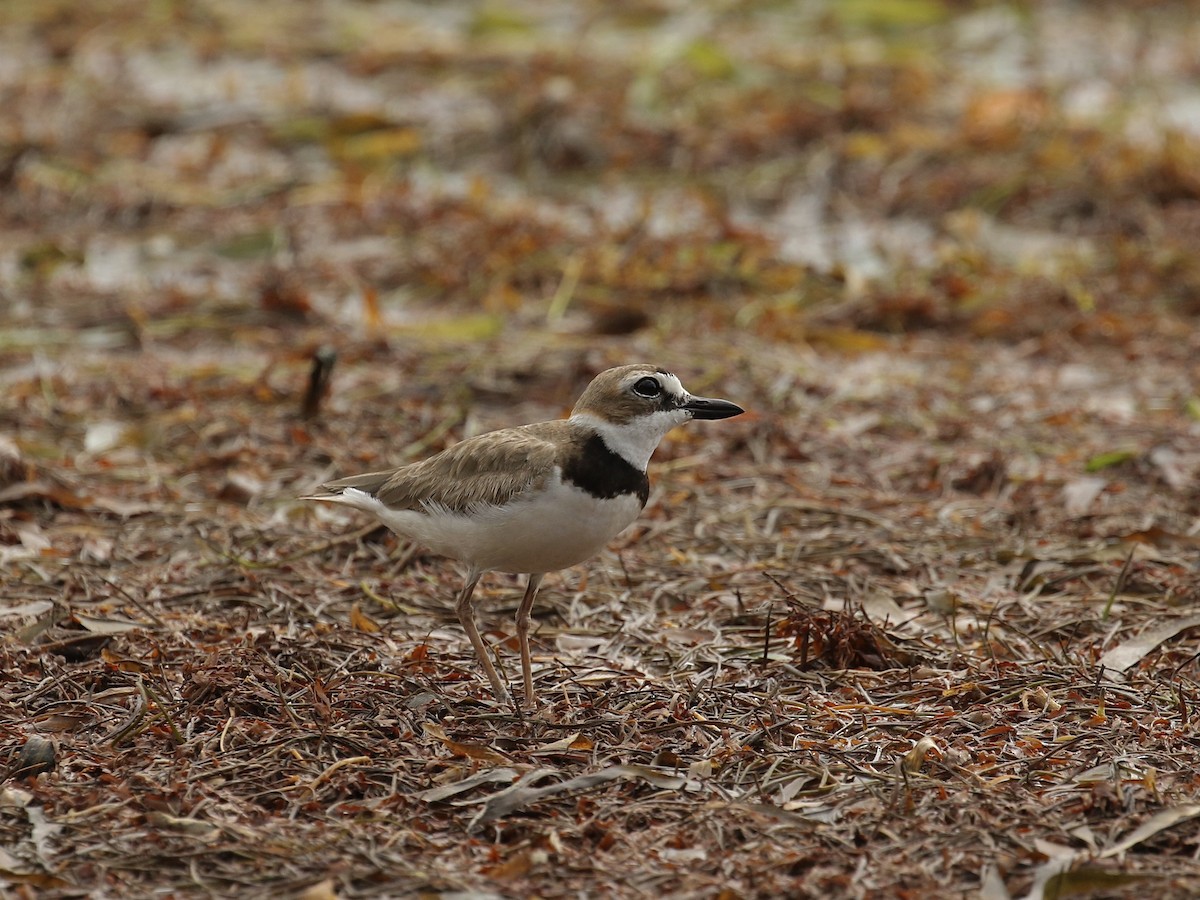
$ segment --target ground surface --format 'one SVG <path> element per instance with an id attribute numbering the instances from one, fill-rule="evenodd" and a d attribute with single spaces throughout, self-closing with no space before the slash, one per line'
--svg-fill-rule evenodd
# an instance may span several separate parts
<path id="1" fill-rule="evenodd" d="M 237 2 L 52 2 L 0 5 L 0 762 L 0 895 L 18 897 L 262 896 L 981 897 L 1195 897 L 1200 883 L 1200 567 L 1200 7 L 1193 3 L 464 4 Z M 751 414 L 672 433 L 657 455 L 646 516 L 594 561 L 547 579 L 536 614 L 537 710 L 520 717 L 493 702 L 449 605 L 458 573 L 356 517 L 294 500 L 324 478 L 398 464 L 492 427 L 561 415 L 596 370 L 641 359 L 671 366 L 693 391 L 730 397 Z M 486 631 L 512 676 L 518 579 L 493 575 L 480 590 Z M 312 416 L 300 415 L 313 353 L 323 345 L 337 353 L 330 394 Z"/>

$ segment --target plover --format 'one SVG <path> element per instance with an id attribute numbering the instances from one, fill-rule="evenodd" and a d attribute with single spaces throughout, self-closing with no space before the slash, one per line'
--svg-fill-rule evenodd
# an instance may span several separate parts
<path id="1" fill-rule="evenodd" d="M 394 469 L 349 477 L 323 484 L 319 492 L 304 498 L 344 504 L 371 513 L 396 533 L 466 565 L 466 581 L 457 598 L 456 612 L 499 701 L 508 700 L 508 689 L 492 663 L 476 625 L 471 597 L 481 576 L 490 570 L 529 575 L 516 618 L 526 704 L 534 701 L 529 635 L 532 605 L 544 575 L 588 560 L 636 519 L 650 494 L 646 466 L 661 440 L 672 428 L 694 419 L 725 419 L 745 412 L 731 401 L 691 396 L 674 374 L 652 365 L 627 365 L 603 371 L 591 381 L 568 418 L 493 431 L 467 439 L 429 458 Z"/>

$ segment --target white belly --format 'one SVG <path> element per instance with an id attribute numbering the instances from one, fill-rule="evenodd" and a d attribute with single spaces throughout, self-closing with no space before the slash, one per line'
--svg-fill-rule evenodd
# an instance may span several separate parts
<path id="1" fill-rule="evenodd" d="M 503 507 L 485 507 L 468 514 L 435 509 L 420 511 L 392 511 L 369 495 L 350 488 L 338 499 L 373 513 L 391 529 L 422 544 L 437 553 L 461 560 L 479 572 L 493 570 L 514 573 L 542 573 L 570 567 L 590 558 L 637 518 L 642 506 L 634 494 L 602 500 L 556 478 L 547 482 L 545 490 Z"/>

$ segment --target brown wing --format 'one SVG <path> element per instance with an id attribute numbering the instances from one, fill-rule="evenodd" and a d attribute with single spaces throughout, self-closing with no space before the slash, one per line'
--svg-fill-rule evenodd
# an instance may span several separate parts
<path id="1" fill-rule="evenodd" d="M 356 488 L 372 495 L 393 509 L 418 509 L 424 504 L 436 504 L 454 511 L 461 511 L 475 505 L 501 505 L 523 489 L 543 483 L 557 462 L 560 444 L 555 441 L 567 436 L 565 420 L 535 424 L 483 434 L 459 443 L 427 459 L 392 470 L 352 476 L 322 485 L 325 491 L 336 494 L 347 488 Z"/>

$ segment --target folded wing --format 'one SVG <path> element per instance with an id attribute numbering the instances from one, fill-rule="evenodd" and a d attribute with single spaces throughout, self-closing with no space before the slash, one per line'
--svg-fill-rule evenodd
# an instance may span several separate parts
<path id="1" fill-rule="evenodd" d="M 483 434 L 459 443 L 427 459 L 391 470 L 362 474 L 328 482 L 310 499 L 333 499 L 350 487 L 371 495 L 392 509 L 401 510 L 435 506 L 459 513 L 473 507 L 503 505 L 525 489 L 539 487 L 553 473 L 561 447 L 551 440 L 562 422 L 547 422 Z"/>

